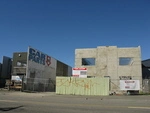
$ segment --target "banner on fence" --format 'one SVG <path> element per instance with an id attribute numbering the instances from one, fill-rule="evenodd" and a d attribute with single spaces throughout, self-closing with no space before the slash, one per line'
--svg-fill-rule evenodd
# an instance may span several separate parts
<path id="1" fill-rule="evenodd" d="M 120 90 L 140 90 L 140 84 L 139 80 L 120 80 Z"/>

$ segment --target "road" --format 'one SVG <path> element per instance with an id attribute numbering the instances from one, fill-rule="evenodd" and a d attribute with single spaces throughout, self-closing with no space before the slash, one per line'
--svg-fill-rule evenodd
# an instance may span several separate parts
<path id="1" fill-rule="evenodd" d="M 54 93 L 49 92 L 45 93 L 27 93 L 23 92 L 5 91 L 0 91 L 0 113 L 5 113 L 3 112 L 12 113 L 148 113 L 150 110 L 150 97 L 149 95 L 143 96 L 145 95 L 133 96 L 84 96 L 64 95 L 57 95 Z"/>

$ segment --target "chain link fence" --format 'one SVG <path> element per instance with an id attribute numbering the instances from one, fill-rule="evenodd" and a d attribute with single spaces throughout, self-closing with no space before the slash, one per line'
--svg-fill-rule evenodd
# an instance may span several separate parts
<path id="1" fill-rule="evenodd" d="M 51 92 L 55 91 L 55 83 L 56 85 L 55 81 L 51 80 L 52 79 L 48 79 L 34 78 L 24 78 L 22 84 L 22 91 L 35 92 Z"/>

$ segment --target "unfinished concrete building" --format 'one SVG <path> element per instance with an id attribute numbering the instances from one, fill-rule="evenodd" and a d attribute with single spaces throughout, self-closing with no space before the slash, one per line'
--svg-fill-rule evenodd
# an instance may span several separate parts
<path id="1" fill-rule="evenodd" d="M 141 61 L 141 48 L 139 47 L 121 48 L 116 47 L 118 46 L 99 46 L 96 48 L 95 48 L 75 49 L 75 67 L 80 68 L 87 68 L 87 77 L 109 77 L 110 79 L 110 91 L 113 92 L 119 92 L 120 90 L 120 80 L 139 80 L 140 84 L 140 90 L 142 90 L 142 80 Z"/>

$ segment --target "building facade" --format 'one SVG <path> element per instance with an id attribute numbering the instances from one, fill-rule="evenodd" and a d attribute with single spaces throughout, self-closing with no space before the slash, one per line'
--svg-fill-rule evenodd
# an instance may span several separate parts
<path id="1" fill-rule="evenodd" d="M 140 82 L 140 88 L 142 88 L 142 80 L 141 61 L 141 51 L 140 47 L 124 48 L 119 48 L 116 46 L 99 46 L 96 48 L 77 49 L 75 51 L 75 67 L 80 68 L 87 68 L 87 76 L 90 77 L 109 77 L 110 79 L 110 90 L 111 92 L 115 92 L 120 91 L 120 80 L 139 80 Z"/>
<path id="2" fill-rule="evenodd" d="M 6 81 L 7 80 L 11 78 L 11 73 L 12 59 L 10 57 L 4 56 L 3 57 L 2 65 L 0 62 L 0 88 L 1 88 L 5 87 Z"/>
<path id="3" fill-rule="evenodd" d="M 150 59 L 146 59 L 148 60 L 143 60 L 142 63 L 142 71 L 143 85 L 143 93 L 150 93 Z"/>
<path id="4" fill-rule="evenodd" d="M 2 64 L 0 62 L 0 78 L 1 76 L 2 68 Z"/>
<path id="5" fill-rule="evenodd" d="M 5 86 L 3 85 L 4 83 L 1 77 L 2 69 L 2 64 L 0 62 L 0 88 L 3 88 Z"/>
<path id="6" fill-rule="evenodd" d="M 47 91 L 54 90 L 56 85 L 56 76 L 71 76 L 72 72 L 72 67 L 50 56 L 38 50 L 31 47 L 29 47 L 28 50 L 28 52 L 17 52 L 13 54 L 12 73 L 12 80 L 23 80 L 23 87 L 22 85 L 23 90 L 36 91 Z"/>
<path id="7" fill-rule="evenodd" d="M 13 76 L 17 75 L 21 76 L 26 75 L 27 60 L 27 52 L 16 52 L 14 53 L 13 54 L 12 70 L 12 75 L 15 75 Z"/>
<path id="8" fill-rule="evenodd" d="M 142 75 L 143 79 L 150 79 L 150 59 L 146 59 L 148 60 L 143 60 L 142 63 Z"/>

